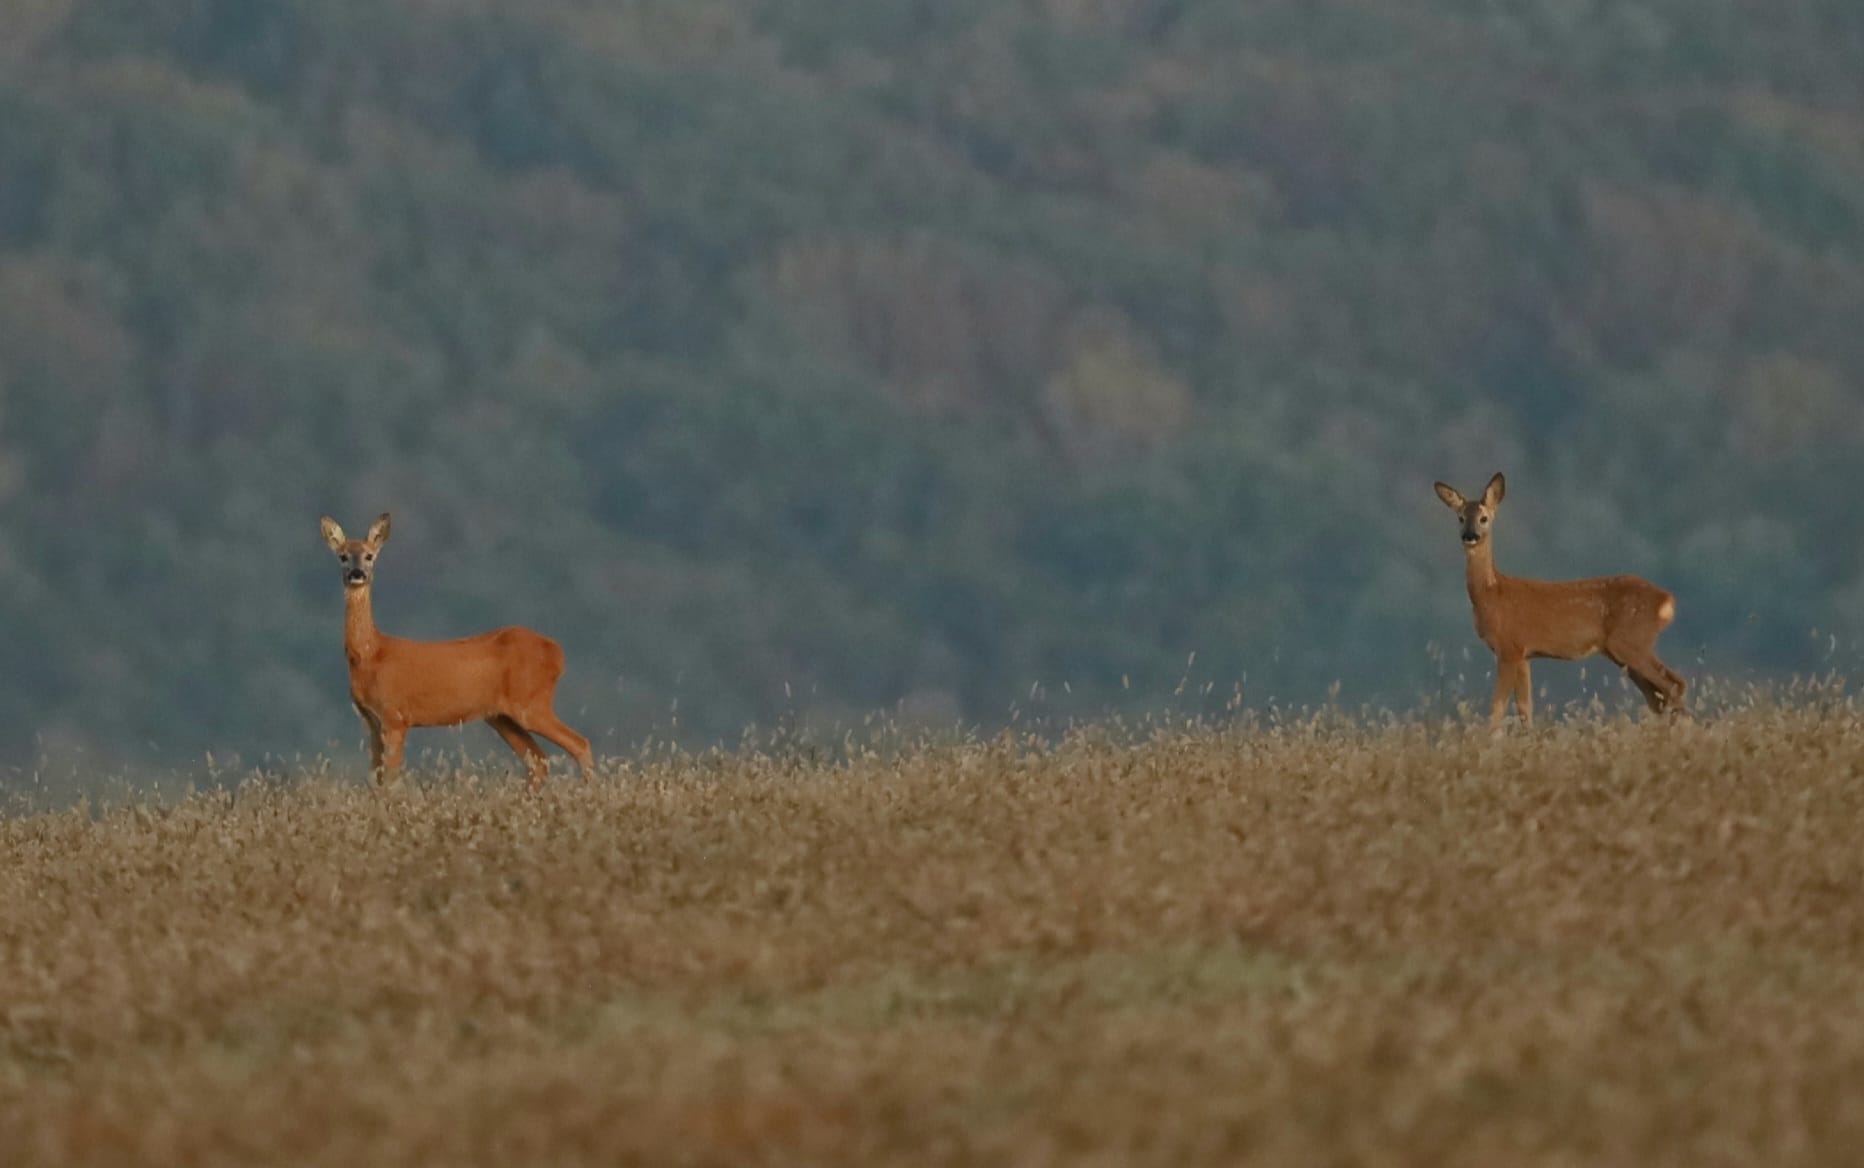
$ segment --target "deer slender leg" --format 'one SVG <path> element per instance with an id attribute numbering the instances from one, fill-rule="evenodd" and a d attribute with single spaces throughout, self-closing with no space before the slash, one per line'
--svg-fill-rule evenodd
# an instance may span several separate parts
<path id="1" fill-rule="evenodd" d="M 1627 668 L 1627 675 L 1643 695 L 1650 710 L 1659 713 L 1663 712 L 1667 701 L 1666 694 L 1653 680 L 1636 670 Z"/>
<path id="2" fill-rule="evenodd" d="M 384 787 L 391 786 L 399 781 L 403 760 L 405 740 L 408 729 L 406 725 L 383 723 L 381 732 L 384 744 L 384 756 L 379 782 Z"/>
<path id="3" fill-rule="evenodd" d="M 531 788 L 536 789 L 542 786 L 547 775 L 548 761 L 546 755 L 535 739 L 514 720 L 507 715 L 493 715 L 485 720 L 514 751 L 524 763 L 529 771 Z"/>
<path id="4" fill-rule="evenodd" d="M 1526 728 L 1531 729 L 1533 725 L 1532 700 L 1532 691 L 1529 660 L 1524 657 L 1516 664 L 1515 695 L 1517 712 Z"/>
<path id="5" fill-rule="evenodd" d="M 1629 679 L 1641 693 L 1652 711 L 1661 711 L 1664 698 L 1662 689 L 1640 668 L 1631 663 L 1637 654 L 1625 652 L 1622 646 L 1608 643 L 1599 651 L 1615 665 L 1623 669 Z"/>
<path id="6" fill-rule="evenodd" d="M 1679 715 L 1687 713 L 1684 702 L 1684 697 L 1688 684 L 1685 679 L 1658 659 L 1653 652 L 1650 659 L 1668 686 L 1668 691 L 1666 695 L 1667 706 L 1670 713 Z"/>
<path id="7" fill-rule="evenodd" d="M 357 712 L 364 725 L 370 754 L 371 766 L 370 772 L 372 781 L 379 783 L 383 765 L 384 746 L 380 721 L 375 716 L 361 706 L 355 705 Z"/>
<path id="8" fill-rule="evenodd" d="M 585 783 L 592 780 L 594 768 L 594 760 L 588 740 L 561 721 L 552 711 L 547 709 L 540 711 L 532 711 L 517 719 L 525 730 L 540 736 L 557 745 L 576 760 Z"/>
<path id="9" fill-rule="evenodd" d="M 1509 698 L 1515 688 L 1515 660 L 1498 658 L 1497 663 L 1495 687 L 1492 695 L 1490 720 L 1491 728 L 1497 731 L 1501 729 L 1505 715 Z"/>
<path id="10" fill-rule="evenodd" d="M 1662 702 L 1661 706 L 1653 704 L 1653 710 L 1675 714 L 1684 714 L 1683 696 L 1688 686 L 1682 677 L 1666 666 L 1653 653 L 1648 655 L 1647 662 L 1639 668 L 1658 692 Z"/>
<path id="11" fill-rule="evenodd" d="M 1652 712 L 1682 713 L 1683 695 L 1688 686 L 1683 678 L 1668 667 L 1655 655 L 1654 648 L 1640 646 L 1616 645 L 1608 655 L 1623 665 L 1644 694 Z"/>

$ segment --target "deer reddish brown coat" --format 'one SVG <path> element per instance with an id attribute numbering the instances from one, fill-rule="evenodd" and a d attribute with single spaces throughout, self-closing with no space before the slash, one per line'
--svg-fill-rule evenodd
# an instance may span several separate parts
<path id="1" fill-rule="evenodd" d="M 1466 556 L 1467 585 L 1479 638 L 1497 655 L 1497 675 L 1491 703 L 1491 724 L 1500 727 L 1511 693 L 1523 722 L 1532 726 L 1530 657 L 1546 657 L 1571 660 L 1601 654 L 1626 671 L 1653 711 L 1681 713 L 1687 683 L 1656 656 L 1655 641 L 1676 614 L 1673 594 L 1637 576 L 1621 575 L 1564 581 L 1542 581 L 1504 575 L 1493 565 L 1492 530 L 1495 514 L 1505 494 L 1505 479 L 1497 472 L 1480 499 L 1472 501 L 1440 481 L 1434 485 L 1438 495 L 1459 517 Z"/>
<path id="2" fill-rule="evenodd" d="M 532 787 L 541 785 L 547 772 L 547 756 L 532 735 L 542 736 L 575 757 L 586 782 L 594 771 L 589 741 L 562 722 L 553 711 L 554 691 L 564 669 L 564 653 L 556 641 L 526 628 L 510 627 L 456 640 L 423 643 L 380 633 L 372 615 L 371 594 L 375 560 L 389 533 L 390 517 L 383 513 L 362 540 L 347 540 L 340 526 L 327 516 L 321 520 L 322 535 L 342 565 L 346 600 L 345 645 L 353 702 L 369 734 L 373 777 L 380 783 L 392 783 L 398 776 L 409 728 L 453 725 L 484 719 L 526 763 Z"/>

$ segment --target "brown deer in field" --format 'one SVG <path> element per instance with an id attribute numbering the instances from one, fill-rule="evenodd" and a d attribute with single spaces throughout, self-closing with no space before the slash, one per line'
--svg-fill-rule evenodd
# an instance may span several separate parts
<path id="1" fill-rule="evenodd" d="M 349 540 L 334 519 L 322 517 L 321 534 L 341 564 L 346 601 L 345 650 L 349 668 L 352 701 L 368 731 L 374 780 L 379 784 L 392 784 L 398 776 L 407 732 L 412 727 L 447 726 L 483 719 L 526 762 L 533 790 L 542 784 L 547 773 L 547 757 L 532 735 L 541 735 L 575 757 L 586 783 L 594 770 L 589 742 L 561 721 L 553 711 L 554 691 L 564 669 L 564 653 L 556 641 L 526 628 L 509 627 L 458 640 L 423 642 L 388 636 L 377 629 L 372 615 L 371 591 L 376 559 L 389 534 L 390 518 L 386 512 L 376 520 L 363 540 Z"/>
<path id="2" fill-rule="evenodd" d="M 1505 493 L 1505 479 L 1497 472 L 1478 500 L 1470 500 L 1441 481 L 1434 484 L 1437 494 L 1459 517 L 1466 558 L 1467 585 L 1479 638 L 1497 655 L 1497 675 L 1491 703 L 1490 725 L 1500 728 L 1511 692 L 1523 723 L 1532 726 L 1529 658 L 1546 657 L 1570 660 L 1601 654 L 1625 670 L 1654 712 L 1682 713 L 1686 681 L 1657 658 L 1654 642 L 1675 615 L 1673 594 L 1637 576 L 1622 575 L 1565 581 L 1543 581 L 1502 575 L 1494 565 L 1491 528 Z"/>

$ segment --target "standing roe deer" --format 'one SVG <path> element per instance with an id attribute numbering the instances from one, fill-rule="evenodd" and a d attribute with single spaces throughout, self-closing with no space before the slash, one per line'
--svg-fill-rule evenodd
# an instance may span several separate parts
<path id="1" fill-rule="evenodd" d="M 1497 676 L 1491 703 L 1491 725 L 1500 728 L 1511 692 L 1523 723 L 1532 727 L 1530 657 L 1545 657 L 1572 660 L 1600 653 L 1625 670 L 1655 712 L 1682 713 L 1686 681 L 1657 658 L 1654 641 L 1675 615 L 1673 594 L 1637 576 L 1623 575 L 1564 581 L 1543 581 L 1507 576 L 1495 569 L 1491 540 L 1492 521 L 1505 493 L 1505 480 L 1499 472 L 1493 476 L 1480 499 L 1472 501 L 1442 482 L 1435 483 L 1436 494 L 1459 516 L 1466 557 L 1467 585 L 1479 637 L 1497 657 Z"/>
<path id="2" fill-rule="evenodd" d="M 374 781 L 389 785 L 398 778 L 406 734 L 411 727 L 455 725 L 483 718 L 527 764 L 532 789 L 539 787 L 547 774 L 548 760 L 532 734 L 543 736 L 575 757 L 586 783 L 594 770 L 589 742 L 561 721 L 553 711 L 554 690 L 564 669 L 564 653 L 556 641 L 525 628 L 509 627 L 457 640 L 424 643 L 379 633 L 372 616 L 371 591 L 375 560 L 389 534 L 390 518 L 385 512 L 374 523 L 363 540 L 347 540 L 340 526 L 326 515 L 321 521 L 322 536 L 341 563 L 346 597 L 345 650 L 349 668 L 352 700 L 368 731 Z"/>

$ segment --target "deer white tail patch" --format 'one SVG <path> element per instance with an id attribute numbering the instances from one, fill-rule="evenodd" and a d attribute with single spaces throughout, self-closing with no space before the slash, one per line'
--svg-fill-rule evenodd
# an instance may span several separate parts
<path id="1" fill-rule="evenodd" d="M 1673 597 L 1666 597 L 1659 606 L 1657 613 L 1659 619 L 1667 624 L 1674 619 L 1675 611 L 1675 606 Z"/>

